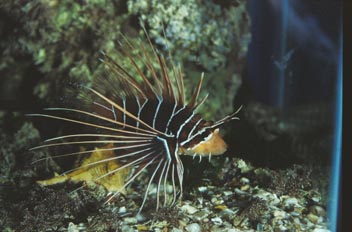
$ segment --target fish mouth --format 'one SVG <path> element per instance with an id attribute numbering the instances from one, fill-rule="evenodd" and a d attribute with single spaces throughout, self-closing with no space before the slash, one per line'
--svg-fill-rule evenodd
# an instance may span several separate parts
<path id="1" fill-rule="evenodd" d="M 184 155 L 197 156 L 195 155 L 202 156 L 211 156 L 215 155 L 215 156 L 224 154 L 225 153 L 227 149 L 227 145 L 219 133 L 219 129 L 217 128 L 211 133 L 202 141 L 190 148 L 184 149 L 183 152 Z"/>

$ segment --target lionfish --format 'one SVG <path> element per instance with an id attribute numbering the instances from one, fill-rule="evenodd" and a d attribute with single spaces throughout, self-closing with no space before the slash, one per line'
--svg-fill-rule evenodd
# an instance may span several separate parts
<path id="1" fill-rule="evenodd" d="M 44 144 L 33 149 L 62 145 L 103 144 L 112 144 L 112 147 L 102 147 L 102 151 L 114 151 L 115 157 L 94 162 L 90 165 L 117 160 L 124 165 L 103 175 L 106 176 L 125 168 L 131 168 L 131 172 L 123 187 L 109 198 L 108 202 L 136 179 L 143 172 L 147 171 L 149 179 L 139 213 L 146 202 L 151 183 L 155 182 L 157 187 L 156 194 L 156 211 L 160 206 L 160 194 L 164 195 L 164 205 L 174 205 L 177 199 L 182 198 L 184 167 L 180 156 L 199 156 L 200 159 L 205 156 L 209 157 L 223 154 L 228 147 L 219 133 L 219 127 L 232 120 L 237 119 L 236 115 L 239 110 L 215 122 L 204 120 L 197 110 L 205 101 L 208 95 L 198 100 L 204 75 L 202 74 L 189 101 L 185 99 L 184 77 L 181 68 L 175 66 L 171 58 L 171 66 L 167 64 L 167 61 L 154 47 L 148 34 L 144 28 L 148 44 L 152 52 L 148 53 L 146 47 L 141 43 L 140 48 L 143 54 L 136 58 L 129 52 L 137 48 L 126 38 L 127 47 L 121 47 L 121 52 L 128 60 L 139 77 L 135 78 L 120 64 L 115 62 L 103 52 L 101 60 L 110 70 L 110 75 L 101 78 L 91 86 L 82 86 L 79 94 L 84 101 L 82 105 L 88 106 L 86 110 L 79 108 L 46 108 L 52 112 L 60 112 L 73 113 L 77 118 L 70 116 L 58 116 L 54 114 L 31 114 L 31 116 L 37 116 L 60 120 L 93 128 L 96 133 L 81 133 L 64 135 L 46 140 Z M 60 155 L 50 156 L 54 158 L 91 152 L 94 150 L 88 150 Z M 137 59 L 145 65 L 146 71 L 142 70 L 137 64 Z M 167 182 L 172 186 L 172 190 L 167 193 Z M 154 68 L 153 61 L 157 63 L 158 68 Z M 64 142 L 55 142 L 59 140 L 65 140 Z M 173 195 L 168 199 L 168 194 Z M 74 141 L 66 141 L 74 138 Z"/>

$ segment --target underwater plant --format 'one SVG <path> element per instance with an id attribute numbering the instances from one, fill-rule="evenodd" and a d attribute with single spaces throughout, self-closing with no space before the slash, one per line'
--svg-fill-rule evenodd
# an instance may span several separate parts
<path id="1" fill-rule="evenodd" d="M 85 161 L 78 167 L 65 172 L 63 176 L 69 176 L 99 165 L 99 175 L 92 179 L 96 182 L 124 170 L 128 170 L 129 175 L 123 175 L 126 179 L 115 190 L 106 202 L 110 201 L 118 194 L 124 192 L 125 188 L 136 180 L 138 176 L 147 171 L 149 179 L 139 211 L 142 210 L 153 182 L 157 183 L 156 198 L 156 211 L 161 207 L 160 195 L 163 195 L 164 206 L 174 205 L 177 199 L 182 197 L 184 167 L 180 157 L 184 155 L 202 158 L 220 155 L 226 151 L 227 146 L 219 133 L 219 127 L 232 120 L 239 119 L 236 115 L 239 110 L 226 116 L 216 122 L 204 120 L 197 110 L 207 100 L 207 94 L 199 100 L 199 95 L 203 80 L 202 74 L 189 101 L 186 100 L 183 74 L 181 68 L 175 66 L 170 55 L 170 65 L 165 57 L 160 54 L 153 45 L 146 30 L 143 26 L 149 45 L 139 44 L 141 55 L 134 56 L 131 52 L 137 49 L 136 45 L 125 38 L 120 50 L 123 56 L 127 57 L 137 76 L 131 74 L 131 70 L 127 70 L 119 63 L 115 61 L 103 52 L 101 61 L 109 68 L 110 72 L 96 79 L 92 86 L 80 85 L 74 91 L 80 100 L 80 107 L 46 108 L 51 114 L 30 114 L 30 116 L 36 116 L 59 120 L 81 125 L 94 130 L 94 132 L 69 134 L 45 140 L 45 145 L 38 146 L 32 149 L 70 145 L 93 145 L 99 148 L 50 156 L 54 158 L 90 154 L 94 156 Z M 44 186 L 58 182 L 54 181 L 40 181 Z M 145 69 L 140 68 L 137 62 L 143 62 Z M 167 190 L 168 181 L 172 184 L 171 191 Z M 101 167 L 105 163 L 109 168 Z M 50 158 L 44 158 L 36 161 L 46 160 Z"/>

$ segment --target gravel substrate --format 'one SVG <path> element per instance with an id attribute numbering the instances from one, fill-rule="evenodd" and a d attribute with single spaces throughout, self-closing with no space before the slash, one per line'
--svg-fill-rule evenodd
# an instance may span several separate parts
<path id="1" fill-rule="evenodd" d="M 203 185 L 193 188 L 172 208 L 163 208 L 155 213 L 152 196 L 141 214 L 135 215 L 138 209 L 138 203 L 143 195 L 143 188 L 138 185 L 143 185 L 143 180 L 136 186 L 128 190 L 127 197 L 120 197 L 114 202 L 101 209 L 104 213 L 97 217 L 88 217 L 88 223 L 82 223 L 78 224 L 70 223 L 67 231 L 104 231 L 101 221 L 104 214 L 111 215 L 104 219 L 110 222 L 110 227 L 124 231 L 190 231 L 194 232 L 201 231 L 304 231 L 324 232 L 328 231 L 325 204 L 322 199 L 323 194 L 319 192 L 312 180 L 312 170 L 303 166 L 296 165 L 289 169 L 277 171 L 261 168 L 255 168 L 240 159 L 227 159 L 224 166 L 217 177 L 219 185 L 211 184 L 209 179 L 204 178 Z M 156 187 L 152 185 L 151 194 Z M 115 214 L 114 218 L 107 219 L 113 214 Z"/>

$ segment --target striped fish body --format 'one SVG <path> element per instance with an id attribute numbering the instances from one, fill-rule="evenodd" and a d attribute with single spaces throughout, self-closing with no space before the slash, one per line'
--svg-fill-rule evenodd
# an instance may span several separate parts
<path id="1" fill-rule="evenodd" d="M 56 116 L 52 114 L 33 114 L 33 116 L 39 116 L 71 122 L 95 129 L 95 133 L 84 134 L 80 133 L 62 136 L 46 140 L 47 144 L 39 146 L 33 149 L 45 147 L 76 144 L 80 145 L 89 144 L 97 145 L 112 144 L 114 145 L 106 151 L 114 151 L 116 157 L 95 162 L 90 165 L 116 160 L 124 164 L 115 171 L 130 167 L 134 171 L 125 182 L 123 189 L 130 184 L 142 173 L 148 170 L 149 180 L 140 210 L 144 207 L 152 182 L 156 182 L 157 186 L 156 201 L 156 208 L 160 208 L 160 193 L 164 197 L 164 206 L 174 204 L 177 198 L 182 196 L 182 186 L 184 169 L 180 155 L 200 156 L 222 155 L 228 147 L 219 134 L 219 127 L 231 120 L 236 119 L 236 112 L 226 116 L 220 120 L 215 122 L 205 120 L 195 111 L 203 104 L 207 97 L 198 100 L 203 79 L 202 75 L 189 101 L 185 102 L 184 85 L 182 71 L 171 63 L 171 69 L 167 66 L 165 58 L 157 53 L 146 33 L 153 56 L 149 55 L 146 51 L 144 45 L 139 45 L 145 56 L 136 58 L 129 53 L 128 49 L 137 49 L 128 41 L 128 47 L 120 50 L 127 57 L 142 81 L 138 81 L 126 70 L 104 53 L 101 60 L 110 70 L 112 74 L 98 78 L 91 88 L 83 86 L 79 94 L 82 101 L 81 108 L 49 108 L 50 112 L 69 112 L 79 117 Z M 145 75 L 136 63 L 136 59 L 142 59 L 150 76 Z M 55 158 L 91 152 L 89 150 L 84 152 L 78 152 L 52 156 Z M 172 184 L 172 197 L 168 198 L 169 193 L 166 192 L 166 186 L 168 182 Z M 155 69 L 151 62 L 152 58 L 159 64 L 159 68 Z M 107 200 L 109 201 L 121 191 L 118 191 Z M 56 142 L 64 138 L 65 142 Z M 106 176 L 114 172 L 103 175 Z"/>
<path id="2" fill-rule="evenodd" d="M 158 99 L 141 99 L 134 97 L 131 98 L 119 99 L 114 102 L 119 102 L 120 107 L 136 116 L 137 118 L 159 131 L 163 132 L 170 136 L 160 136 L 160 139 L 164 139 L 173 144 L 174 148 L 177 145 L 180 150 L 179 155 L 183 154 L 188 155 L 219 155 L 225 152 L 227 147 L 225 143 L 218 134 L 218 131 L 210 127 L 214 124 L 212 122 L 204 120 L 199 113 L 195 113 L 193 109 L 184 105 L 177 104 L 177 102 L 168 100 L 164 101 L 162 98 Z M 113 106 L 103 105 L 104 103 L 98 103 L 93 107 L 94 111 L 101 115 L 114 120 L 121 121 L 125 124 L 140 128 L 140 122 L 134 119 L 132 119 L 122 112 L 120 112 Z M 199 146 L 207 141 L 204 140 L 213 136 L 217 136 L 216 144 L 206 146 L 207 152 L 201 152 Z M 198 144 L 198 152 L 191 150 Z M 139 130 L 124 128 L 127 130 L 137 131 Z M 218 150 L 212 146 L 219 147 Z"/>

